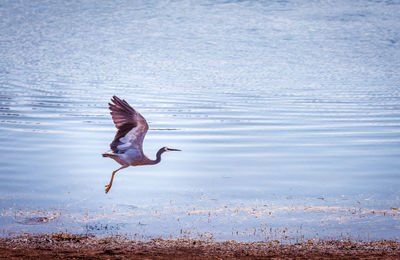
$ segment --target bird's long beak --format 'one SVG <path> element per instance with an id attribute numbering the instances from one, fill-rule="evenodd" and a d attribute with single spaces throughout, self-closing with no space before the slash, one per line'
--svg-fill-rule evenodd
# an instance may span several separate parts
<path id="1" fill-rule="evenodd" d="M 182 151 L 180 149 L 176 149 L 168 148 L 168 151 Z"/>

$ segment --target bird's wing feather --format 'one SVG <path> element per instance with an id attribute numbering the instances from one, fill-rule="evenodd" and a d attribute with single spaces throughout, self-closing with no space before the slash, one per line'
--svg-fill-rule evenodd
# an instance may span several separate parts
<path id="1" fill-rule="evenodd" d="M 124 100 L 122 100 L 115 96 L 111 100 L 113 104 L 109 103 L 109 108 L 111 111 L 110 113 L 115 125 L 118 130 L 115 137 L 113 141 L 110 145 L 111 150 L 115 153 L 122 153 L 129 149 L 134 149 L 140 151 L 142 154 L 142 145 L 143 141 L 148 129 L 148 125 L 144 117 L 140 113 L 135 110 Z"/>

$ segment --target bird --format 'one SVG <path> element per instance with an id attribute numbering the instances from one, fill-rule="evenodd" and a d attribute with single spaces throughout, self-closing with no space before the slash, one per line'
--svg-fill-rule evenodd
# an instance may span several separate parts
<path id="1" fill-rule="evenodd" d="M 172 151 L 180 151 L 182 150 L 165 147 L 160 148 L 157 152 L 155 161 L 149 158 L 143 153 L 143 141 L 147 132 L 149 127 L 145 118 L 137 111 L 130 106 L 126 101 L 121 99 L 114 95 L 111 100 L 112 103 L 108 103 L 112 119 L 117 129 L 117 132 L 110 146 L 112 153 L 103 153 L 102 156 L 113 159 L 122 166 L 112 172 L 110 183 L 106 186 L 105 193 L 107 194 L 111 188 L 115 174 L 120 170 L 130 166 L 149 165 L 158 164 L 161 160 L 161 153 Z"/>

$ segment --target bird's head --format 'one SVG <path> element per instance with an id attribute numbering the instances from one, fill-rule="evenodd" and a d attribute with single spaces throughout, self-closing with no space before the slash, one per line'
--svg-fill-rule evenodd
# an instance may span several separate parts
<path id="1" fill-rule="evenodd" d="M 166 147 L 163 147 L 159 149 L 156 155 L 156 158 L 155 163 L 156 163 L 160 162 L 161 158 L 161 154 L 165 152 L 174 151 L 182 151 L 178 149 L 174 149 Z"/>
<path id="2" fill-rule="evenodd" d="M 163 152 L 174 151 L 182 151 L 180 149 L 176 149 L 165 147 L 163 147 L 162 150 Z"/>

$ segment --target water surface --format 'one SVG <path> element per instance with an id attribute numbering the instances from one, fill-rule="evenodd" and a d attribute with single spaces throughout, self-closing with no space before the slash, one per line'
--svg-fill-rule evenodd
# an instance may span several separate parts
<path id="1" fill-rule="evenodd" d="M 207 239 L 248 241 L 274 239 L 292 242 L 314 238 L 399 239 L 400 224 L 400 85 L 400 4 L 395 1 L 207 1 L 186 1 L 100 1 L 95 4 L 85 1 L 53 2 L 3 1 L 0 6 L 0 236 L 60 232 L 105 236 L 118 234 L 138 239 L 187 237 Z M 152 158 L 161 146 L 180 148 L 182 152 L 164 154 L 161 164 L 149 167 L 131 167 L 118 173 L 109 195 L 103 191 L 117 163 L 100 155 L 108 150 L 115 132 L 106 104 L 113 94 L 125 99 L 146 118 L 150 126 L 144 145 L 145 152 Z"/>

